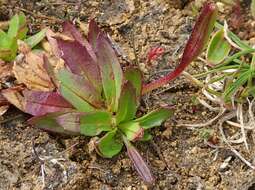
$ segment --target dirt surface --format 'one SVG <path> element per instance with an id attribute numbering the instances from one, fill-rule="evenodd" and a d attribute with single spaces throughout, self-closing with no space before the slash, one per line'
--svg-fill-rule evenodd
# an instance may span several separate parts
<path id="1" fill-rule="evenodd" d="M 62 189 L 66 190 L 97 189 L 105 190 L 112 189 L 123 189 L 132 190 L 139 189 L 206 190 L 255 190 L 255 172 L 243 164 L 227 147 L 221 145 L 217 127 L 213 125 L 200 129 L 190 129 L 176 125 L 182 123 L 197 123 L 204 122 L 216 115 L 194 101 L 194 97 L 199 96 L 200 91 L 183 78 L 179 78 L 165 87 L 143 98 L 141 110 L 149 110 L 165 105 L 173 106 L 176 114 L 161 127 L 152 131 L 154 136 L 153 141 L 146 143 L 137 143 L 136 145 L 148 162 L 157 180 L 154 187 L 149 188 L 140 180 L 125 152 L 111 159 L 104 159 L 90 152 L 90 139 L 85 137 L 68 137 L 54 136 L 26 125 L 25 121 L 29 116 L 22 114 L 14 108 L 10 110 L 2 118 L 0 130 L 0 190 L 18 189 L 25 190 L 48 189 Z M 133 0 L 75 1 L 51 1 L 47 0 L 35 1 L 27 1 L 23 0 L 17 1 L 1 1 L 0 14 L 0 20 L 7 20 L 16 12 L 23 11 L 28 17 L 31 34 L 48 25 L 55 30 L 60 30 L 61 20 L 79 20 L 85 23 L 91 18 L 95 18 L 102 28 L 109 33 L 117 48 L 120 47 L 121 59 L 128 64 L 138 64 L 144 73 L 145 80 L 151 80 L 165 74 L 177 64 L 186 41 L 191 31 L 194 21 L 188 1 L 168 0 L 161 0 L 139 1 Z M 166 50 L 161 59 L 149 65 L 145 64 L 146 54 L 150 47 L 161 46 Z M 246 15 L 246 21 L 235 30 L 238 34 L 247 39 L 255 37 L 253 33 L 244 29 L 253 24 L 250 17 Z M 219 141 L 217 148 L 208 146 L 200 134 L 206 129 L 210 129 L 215 139 Z M 191 73 L 196 73 L 202 70 L 204 64 L 200 62 L 195 62 L 186 70 Z M 241 144 L 236 148 L 252 162 L 253 158 L 253 150 L 249 154 Z M 231 18 L 231 9 L 224 7 L 221 17 Z M 43 166 L 46 172 L 44 178 L 41 171 Z"/>

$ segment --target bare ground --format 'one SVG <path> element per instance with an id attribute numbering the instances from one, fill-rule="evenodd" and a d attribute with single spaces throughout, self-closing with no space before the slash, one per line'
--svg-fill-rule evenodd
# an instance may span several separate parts
<path id="1" fill-rule="evenodd" d="M 192 28 L 193 22 L 188 4 L 182 10 L 182 3 L 175 0 L 166 1 L 162 0 L 145 1 L 127 0 L 107 1 L 81 1 L 81 5 L 77 5 L 76 1 L 13 1 L 3 2 L 0 8 L 0 19 L 5 20 L 11 17 L 15 12 L 22 11 L 29 17 L 30 32 L 34 33 L 44 26 L 48 26 L 59 31 L 60 21 L 64 19 L 79 19 L 85 23 L 93 16 L 98 22 L 110 35 L 115 42 L 123 49 L 122 58 L 135 64 L 135 53 L 138 58 L 138 63 L 145 75 L 145 80 L 156 78 L 167 73 L 169 69 L 173 69 L 181 55 L 183 48 Z M 147 189 L 136 173 L 124 151 L 119 155 L 110 160 L 101 158 L 94 153 L 89 153 L 89 138 L 83 137 L 69 137 L 53 136 L 39 130 L 26 125 L 25 121 L 29 116 L 22 114 L 14 108 L 3 116 L 0 129 L 0 190 L 19 189 L 25 190 L 46 189 L 139 189 Z M 174 117 L 170 119 L 160 128 L 153 130 L 154 137 L 152 142 L 135 144 L 150 164 L 151 168 L 157 179 L 156 185 L 150 189 L 167 189 L 190 190 L 197 189 L 214 190 L 255 190 L 255 178 L 254 171 L 245 166 L 227 147 L 216 149 L 209 147 L 204 141 L 200 134 L 203 129 L 192 130 L 185 127 L 177 127 L 176 124 L 185 123 L 201 123 L 216 115 L 195 102 L 194 97 L 200 94 L 199 90 L 182 77 L 169 84 L 169 85 L 143 98 L 141 110 L 150 110 L 161 105 L 168 105 L 173 106 L 175 113 Z M 165 48 L 166 52 L 160 60 L 150 65 L 145 65 L 146 54 L 149 48 L 159 45 Z M 186 70 L 192 74 L 202 70 L 202 62 L 195 62 Z M 237 148 L 252 162 L 252 150 L 249 155 L 242 145 Z M 212 125 L 205 128 L 212 129 L 216 139 L 219 138 L 216 126 Z M 45 165 L 45 185 L 43 189 L 43 183 L 41 169 Z M 225 168 L 221 165 L 229 159 Z"/>

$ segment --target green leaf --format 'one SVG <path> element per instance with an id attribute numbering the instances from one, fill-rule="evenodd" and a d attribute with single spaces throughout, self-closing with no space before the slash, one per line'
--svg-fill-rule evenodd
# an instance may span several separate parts
<path id="1" fill-rule="evenodd" d="M 141 141 L 148 141 L 152 139 L 152 135 L 146 130 L 144 132 L 144 136 L 139 140 Z"/>
<path id="2" fill-rule="evenodd" d="M 232 32 L 228 30 L 227 33 L 228 37 L 230 37 L 234 43 L 238 45 L 242 50 L 253 49 L 253 48 L 243 41 L 236 35 Z M 219 29 L 223 29 L 224 27 L 224 26 L 217 22 L 215 23 L 215 27 Z"/>
<path id="3" fill-rule="evenodd" d="M 86 113 L 86 115 L 80 117 L 80 122 L 81 134 L 88 136 L 94 136 L 98 135 L 103 131 L 108 131 L 112 130 L 111 121 L 111 115 L 109 112 L 99 111 L 98 112 L 88 113 Z"/>
<path id="4" fill-rule="evenodd" d="M 142 85 L 142 74 L 140 70 L 135 68 L 130 68 L 126 70 L 124 74 L 125 79 L 129 81 L 132 84 L 136 91 L 136 95 L 138 99 L 140 98 Z"/>
<path id="5" fill-rule="evenodd" d="M 28 38 L 24 40 L 30 47 L 31 48 L 35 47 L 37 44 L 38 44 L 45 38 L 46 34 L 47 28 L 44 29 L 32 36 L 31 36 Z"/>
<path id="6" fill-rule="evenodd" d="M 246 83 L 251 75 L 251 70 L 248 70 L 244 72 L 239 75 L 236 81 L 235 81 L 229 85 L 227 87 L 223 94 L 224 100 L 227 101 L 238 89 L 239 88 Z"/>
<path id="7" fill-rule="evenodd" d="M 124 84 L 121 95 L 120 97 L 118 110 L 116 116 L 116 123 L 119 124 L 119 123 L 131 120 L 135 117 L 137 109 L 137 103 L 136 99 L 135 90 L 132 85 L 132 84 L 128 82 Z"/>
<path id="8" fill-rule="evenodd" d="M 94 108 L 88 103 L 78 96 L 72 91 L 66 87 L 62 85 L 61 87 L 60 85 L 60 92 L 63 97 L 79 111 L 84 112 L 88 112 L 93 111 L 96 109 Z"/>
<path id="9" fill-rule="evenodd" d="M 231 69 L 239 69 L 240 67 L 241 66 L 236 64 L 234 65 L 226 65 L 217 67 L 217 65 L 215 68 L 211 69 L 208 71 L 195 75 L 194 76 L 194 77 L 199 78 L 199 77 L 203 77 L 209 74 L 223 71 Z M 249 65 L 247 64 L 244 65 L 245 68 L 249 68 Z"/>
<path id="10" fill-rule="evenodd" d="M 254 97 L 252 98 L 255 98 L 255 86 L 253 87 L 248 90 L 248 94 Z"/>
<path id="11" fill-rule="evenodd" d="M 154 127 L 159 126 L 167 119 L 172 115 L 173 115 L 173 111 L 169 109 L 163 108 L 156 110 L 149 113 L 133 121 L 138 122 L 144 129 L 148 129 Z"/>
<path id="12" fill-rule="evenodd" d="M 0 47 L 5 48 L 9 48 L 11 45 L 12 44 L 11 39 L 4 31 L 0 30 Z"/>
<path id="13" fill-rule="evenodd" d="M 114 130 L 107 133 L 100 139 L 99 140 L 96 144 L 97 144 L 98 153 L 104 157 L 109 158 L 111 158 L 116 155 L 120 152 L 123 146 L 123 144 L 117 136 L 117 129 Z"/>
<path id="14" fill-rule="evenodd" d="M 144 130 L 140 125 L 138 122 L 132 122 L 134 121 L 125 123 L 119 125 L 119 129 L 124 133 L 126 137 L 129 141 L 133 141 L 140 140 L 142 137 L 143 139 L 144 134 Z"/>
<path id="15" fill-rule="evenodd" d="M 0 59 L 1 59 L 5 61 L 10 61 L 14 60 L 16 56 L 17 48 L 18 48 L 16 39 L 10 38 L 6 33 L 1 30 L 0 31 Z"/>
<path id="16" fill-rule="evenodd" d="M 97 39 L 97 49 L 98 63 L 100 68 L 102 81 L 103 85 L 104 95 L 106 99 L 107 104 L 110 111 L 116 112 L 118 108 L 118 103 L 121 92 L 121 88 L 122 84 L 123 76 L 122 70 L 117 57 L 113 49 L 107 40 L 105 39 L 104 34 L 100 33 Z"/>
<path id="17" fill-rule="evenodd" d="M 57 74 L 57 79 L 61 82 L 60 87 L 60 91 L 62 96 L 73 105 L 76 109 L 80 111 L 87 112 L 94 110 L 93 104 L 95 106 L 100 104 L 100 97 L 99 95 L 92 85 L 84 78 L 82 76 L 76 75 L 70 72 L 66 69 L 61 69 Z"/>
<path id="18" fill-rule="evenodd" d="M 214 64 L 218 64 L 222 62 L 228 55 L 231 49 L 231 47 L 229 43 L 225 40 L 224 35 L 224 30 L 222 29 L 218 31 L 213 35 L 213 36 L 209 43 L 209 45 L 207 51 L 207 59 L 209 62 L 210 63 Z"/>
<path id="19" fill-rule="evenodd" d="M 26 37 L 26 32 L 27 34 L 28 29 L 26 25 L 26 19 L 24 13 L 20 13 L 19 15 L 15 14 L 17 15 L 13 16 L 9 23 L 8 35 L 10 38 L 23 39 Z"/>

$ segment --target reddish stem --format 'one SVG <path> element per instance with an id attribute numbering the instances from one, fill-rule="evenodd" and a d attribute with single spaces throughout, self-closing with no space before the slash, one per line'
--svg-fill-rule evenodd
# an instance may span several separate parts
<path id="1" fill-rule="evenodd" d="M 178 65 L 174 71 L 159 79 L 143 86 L 142 93 L 143 94 L 147 93 L 153 90 L 166 84 L 180 75 L 183 70 L 203 51 L 204 47 L 206 44 L 213 29 L 216 18 L 217 12 L 217 8 L 215 4 L 213 3 L 206 3 L 202 9 L 201 13 L 196 22 L 190 37 L 187 43 L 179 65 Z"/>

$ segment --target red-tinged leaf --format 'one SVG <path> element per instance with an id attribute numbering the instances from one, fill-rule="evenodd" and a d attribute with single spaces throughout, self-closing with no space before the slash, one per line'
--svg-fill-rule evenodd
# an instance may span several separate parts
<path id="1" fill-rule="evenodd" d="M 214 26 L 215 20 L 216 22 L 217 9 L 216 5 L 213 3 L 206 3 L 202 9 L 201 13 L 196 22 L 190 37 L 188 41 L 184 50 L 184 52 L 179 65 L 176 67 L 174 71 L 159 79 L 143 86 L 142 94 L 144 94 L 166 84 L 180 75 L 185 68 L 202 52 L 209 38 Z"/>
<path id="2" fill-rule="evenodd" d="M 66 20 L 63 24 L 63 33 L 73 38 L 80 43 L 80 44 L 85 45 L 84 42 L 86 41 L 83 37 L 82 35 L 71 22 L 67 21 Z"/>
<path id="3" fill-rule="evenodd" d="M 73 74 L 66 69 L 61 69 L 57 74 L 57 78 L 60 82 L 60 88 L 62 88 L 64 87 L 75 94 L 77 96 L 88 103 L 91 104 L 96 107 L 100 107 L 102 104 L 101 99 L 101 95 L 91 84 L 88 80 L 81 76 Z M 65 94 L 62 94 L 66 99 Z"/>
<path id="4" fill-rule="evenodd" d="M 32 117 L 32 118 L 28 120 L 28 123 L 37 127 L 38 128 L 51 132 L 64 134 L 71 135 L 77 135 L 80 134 L 76 132 L 75 129 L 68 130 L 71 129 L 66 130 L 58 123 L 57 118 L 66 113 L 64 112 L 55 112 L 53 113 L 49 113 L 44 115 Z"/>
<path id="5" fill-rule="evenodd" d="M 72 113 L 67 113 L 59 116 L 57 117 L 56 118 L 57 123 L 61 126 L 67 131 L 75 132 L 80 133 L 80 119 L 84 114 L 85 113 L 74 112 L 70 112 Z"/>
<path id="6" fill-rule="evenodd" d="M 103 87 L 104 93 L 108 107 L 109 110 L 113 111 L 117 111 L 118 105 L 118 101 L 120 96 L 122 83 L 123 79 L 123 75 L 122 70 L 116 55 L 114 51 L 108 41 L 105 39 L 104 34 L 100 33 L 97 40 L 97 49 L 98 63 L 100 68 Z"/>
<path id="7" fill-rule="evenodd" d="M 126 70 L 124 74 L 126 80 L 127 80 L 132 84 L 136 91 L 136 95 L 139 103 L 141 93 L 142 85 L 142 74 L 140 70 L 135 68 L 130 68 Z"/>
<path id="8" fill-rule="evenodd" d="M 127 82 L 128 83 L 125 83 L 122 89 L 121 95 L 119 101 L 118 108 L 116 116 L 116 120 L 117 124 L 121 123 L 122 122 L 129 121 L 135 118 L 136 113 L 137 109 L 136 91 L 135 90 L 131 83 Z"/>
<path id="9" fill-rule="evenodd" d="M 86 77 L 93 85 L 98 91 L 101 91 L 101 79 L 98 65 L 97 64 L 92 58 L 85 47 L 80 44 L 79 42 L 75 41 L 70 41 L 59 39 L 57 39 L 58 46 L 61 51 L 61 56 L 65 61 L 66 64 L 74 74 L 82 75 Z"/>
<path id="10" fill-rule="evenodd" d="M 142 179 L 146 184 L 151 185 L 155 182 L 155 179 L 152 174 L 147 164 L 143 159 L 139 152 L 137 150 L 129 141 L 125 140 L 124 140 L 127 150 L 128 155 L 134 166 L 136 170 Z"/>
<path id="11" fill-rule="evenodd" d="M 23 92 L 25 99 L 26 102 L 25 107 L 25 112 L 26 112 L 32 115 L 37 116 L 42 115 L 53 112 L 67 111 L 72 110 L 73 106 L 69 103 L 61 96 L 57 93 L 56 92 L 52 92 L 32 91 L 25 91 Z"/>
<path id="12" fill-rule="evenodd" d="M 1 93 L 8 101 L 9 102 L 15 106 L 22 111 L 26 112 L 25 111 L 25 100 L 21 93 L 21 92 L 24 88 L 21 86 L 17 86 L 15 87 L 9 88 L 1 91 Z"/>
<path id="13" fill-rule="evenodd" d="M 84 39 L 82 35 L 71 22 L 66 21 L 66 22 L 63 23 L 63 33 L 73 38 L 74 39 L 86 48 L 88 52 L 94 61 L 96 61 L 96 56 L 92 48 L 92 47 L 85 38 Z"/>
<path id="14" fill-rule="evenodd" d="M 93 49 L 96 49 L 96 41 L 99 34 L 100 33 L 102 33 L 102 31 L 97 24 L 94 19 L 91 19 L 89 23 L 88 39 L 89 42 Z"/>

